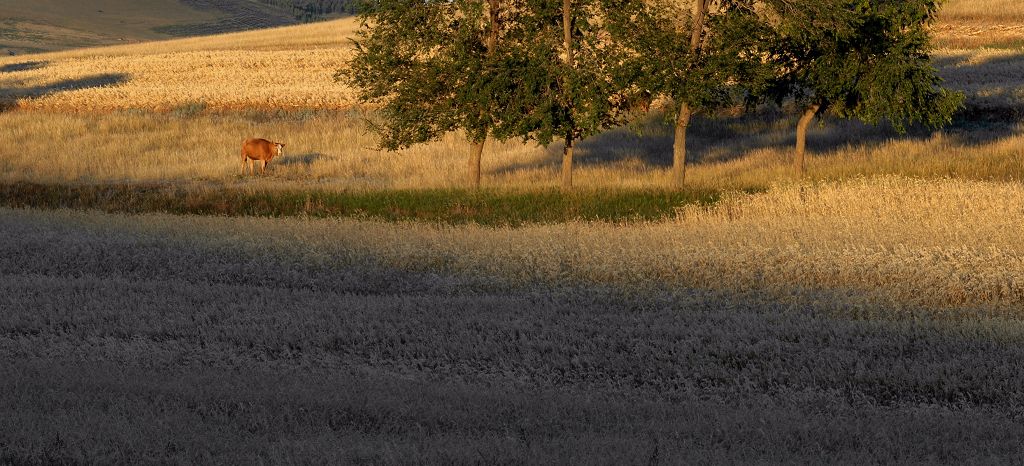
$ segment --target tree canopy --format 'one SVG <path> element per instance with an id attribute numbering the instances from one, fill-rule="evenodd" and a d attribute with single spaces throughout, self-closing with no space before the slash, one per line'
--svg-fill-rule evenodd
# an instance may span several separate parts
<path id="1" fill-rule="evenodd" d="M 829 110 L 841 118 L 856 118 L 872 125 L 887 120 L 900 133 L 915 122 L 937 128 L 950 122 L 953 114 L 963 103 L 963 95 L 940 87 L 942 82 L 930 61 L 928 25 L 933 21 L 940 2 L 936 0 L 770 0 L 761 36 L 765 39 L 755 44 L 755 55 L 771 57 L 777 74 L 758 90 L 764 96 L 779 103 L 791 97 L 805 113 L 798 126 L 796 169 L 802 173 L 806 127 L 814 116 Z"/>
<path id="2" fill-rule="evenodd" d="M 487 138 L 533 140 L 545 145 L 563 140 L 563 186 L 570 186 L 574 142 L 625 121 L 638 102 L 661 98 L 674 103 L 669 115 L 676 119 L 673 176 L 676 186 L 684 183 L 686 156 L 686 132 L 692 115 L 741 103 L 794 101 L 805 113 L 798 126 L 797 166 L 802 170 L 806 127 L 815 116 L 825 111 L 874 124 L 887 119 L 899 132 L 918 122 L 935 127 L 949 122 L 963 96 L 944 89 L 930 61 L 928 26 L 937 12 L 939 0 L 697 0 L 684 4 L 669 0 L 373 0 L 363 15 L 354 58 L 337 75 L 358 89 L 360 100 L 379 105 L 381 120 L 374 127 L 383 149 L 395 150 L 439 138 L 450 131 L 462 130 L 471 143 L 470 172 L 479 186 L 480 153 Z"/>
<path id="3" fill-rule="evenodd" d="M 762 30 L 754 6 L 749 2 L 730 0 L 699 0 L 683 4 L 669 0 L 618 0 L 612 17 L 617 39 L 633 52 L 628 68 L 633 72 L 633 83 L 655 98 L 661 98 L 673 103 L 667 116 L 675 120 L 675 141 L 673 149 L 673 184 L 680 188 L 685 181 L 687 131 L 692 115 L 703 112 L 711 113 L 734 104 L 744 96 L 745 86 L 764 80 L 766 65 L 760 57 L 751 55 L 752 43 Z"/>
<path id="4" fill-rule="evenodd" d="M 621 64 L 615 46 L 597 18 L 605 16 L 601 0 L 454 0 L 377 0 L 363 15 L 354 58 L 337 76 L 357 88 L 360 100 L 380 105 L 381 122 L 373 126 L 383 149 L 396 150 L 439 138 L 450 131 L 462 130 L 479 151 L 488 135 L 500 140 L 519 138 L 547 145 L 560 137 L 570 149 L 574 140 L 591 135 L 621 120 L 620 104 L 626 100 L 615 67 Z"/>

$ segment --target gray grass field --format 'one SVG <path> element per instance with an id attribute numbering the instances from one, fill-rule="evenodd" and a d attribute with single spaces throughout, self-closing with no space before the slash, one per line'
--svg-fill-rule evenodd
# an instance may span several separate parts
<path id="1" fill-rule="evenodd" d="M 947 130 L 897 135 L 892 129 L 826 120 L 811 130 L 809 180 L 797 181 L 790 170 L 795 117 L 778 111 L 694 122 L 691 186 L 715 191 L 713 205 L 682 204 L 655 221 L 539 221 L 507 226 L 376 220 L 360 211 L 347 218 L 291 218 L 233 217 L 0 208 L 0 464 L 1020 464 L 1024 452 L 1024 259 L 1024 125 L 1024 39 L 1017 0 L 950 0 L 936 29 L 935 65 L 952 88 L 966 92 L 969 106 Z M 222 204 L 274 192 L 302 204 L 303 190 L 389 196 L 463 187 L 467 144 L 459 134 L 400 153 L 380 153 L 364 124 L 372 113 L 350 110 L 347 90 L 330 79 L 349 52 L 353 19 L 246 33 L 0 58 L 0 181 L 29 204 L 6 197 L 0 205 L 78 206 L 49 192 L 95 192 L 101 207 L 157 190 L 181 202 L 154 203 L 142 212 L 195 202 L 231 188 L 252 196 L 223 197 Z M 229 18 L 259 13 L 251 0 L 0 1 L 0 53 L 57 50 L 263 25 Z M 619 128 L 581 143 L 576 181 L 596 193 L 667 185 L 672 130 L 651 119 L 641 135 Z M 543 191 L 556 183 L 560 148 L 489 142 L 484 161 L 486 196 Z M 238 177 L 238 142 L 253 135 L 285 140 L 290 152 L 263 177 Z M 445 208 L 471 216 L 480 205 L 445 199 Z M 387 206 L 399 218 L 420 218 L 398 204 Z M 87 190 L 95 182 L 133 189 Z M 273 75 L 249 72 L 286 62 Z M 107 14 L 110 7 L 123 7 L 121 20 Z"/>
<path id="2" fill-rule="evenodd" d="M 0 463 L 349 463 L 570 464 L 803 463 L 856 464 L 890 462 L 914 464 L 1011 462 L 1020 458 L 1024 399 L 1024 324 L 1007 318 L 837 319 L 825 303 L 784 304 L 755 293 L 719 293 L 674 287 L 638 294 L 612 286 L 516 286 L 467 275 L 395 268 L 352 245 L 318 246 L 303 236 L 332 226 L 333 220 L 208 219 L 159 215 L 127 217 L 90 213 L 1 210 L 0 215 L 0 362 Z M 261 233 L 295 231 L 260 242 Z"/>

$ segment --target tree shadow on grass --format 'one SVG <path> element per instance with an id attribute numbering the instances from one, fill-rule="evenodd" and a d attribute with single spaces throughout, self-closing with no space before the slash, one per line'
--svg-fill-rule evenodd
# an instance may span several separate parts
<path id="1" fill-rule="evenodd" d="M 309 153 L 305 153 L 296 155 L 285 155 L 283 158 L 274 160 L 275 164 L 288 167 L 308 167 L 312 165 L 316 162 L 325 159 L 325 155 L 318 152 L 313 152 Z"/>
<path id="2" fill-rule="evenodd" d="M 61 92 L 84 89 L 113 86 L 124 83 L 130 79 L 130 75 L 122 73 L 106 73 L 84 77 L 62 80 L 43 85 L 22 87 L 18 81 L 0 81 L 0 112 L 15 108 L 19 100 L 39 98 Z"/>
<path id="3" fill-rule="evenodd" d="M 969 147 L 983 146 L 1021 133 L 1024 114 L 1024 52 L 977 57 L 969 51 L 933 57 L 933 64 L 945 80 L 944 87 L 967 94 L 966 107 L 955 115 L 951 124 L 940 130 L 951 143 Z M 796 127 L 800 112 L 792 108 L 765 107 L 756 111 L 716 118 L 696 116 L 689 127 L 687 146 L 688 163 L 695 165 L 724 162 L 741 158 L 759 150 L 795 151 Z M 575 162 L 581 166 L 636 165 L 659 169 L 672 166 L 673 125 L 659 116 L 651 116 L 638 125 L 641 131 L 628 128 L 612 129 L 578 142 Z M 876 126 L 826 115 L 812 126 L 807 142 L 810 153 L 824 154 L 848 147 L 870 149 L 895 141 L 927 140 L 936 132 L 916 124 L 902 134 L 886 121 Z M 497 169 L 493 174 L 506 174 L 522 170 L 557 167 L 561 162 L 562 143 L 549 145 L 543 158 L 529 162 L 513 163 Z"/>
<path id="4" fill-rule="evenodd" d="M 695 117 L 690 126 L 687 136 L 687 163 L 694 165 L 724 162 L 741 158 L 759 150 L 776 150 L 785 151 L 795 146 L 797 115 L 791 112 L 767 110 L 749 114 L 717 118 Z M 609 130 L 578 143 L 575 161 L 579 166 L 637 165 L 652 168 L 667 168 L 673 164 L 674 131 L 672 124 L 661 117 L 650 117 L 639 131 L 635 128 L 622 127 Z M 822 153 L 842 147 L 855 146 L 873 147 L 898 139 L 928 140 L 933 132 L 923 128 L 912 128 L 902 136 L 889 125 L 872 126 L 861 123 L 825 117 L 821 126 L 815 126 L 808 140 L 808 151 Z M 532 162 L 513 164 L 497 169 L 496 174 L 506 174 L 518 171 L 556 166 L 561 163 L 563 144 L 557 143 L 548 147 L 544 158 Z"/>
<path id="5" fill-rule="evenodd" d="M 16 63 L 0 66 L 0 73 L 11 73 L 39 69 L 43 68 L 50 63 L 46 61 L 30 61 L 28 62 Z"/>
<path id="6" fill-rule="evenodd" d="M 719 163 L 739 159 L 759 150 L 795 151 L 797 113 L 769 110 L 750 114 L 718 118 L 696 117 L 689 127 L 687 145 L 688 164 L 695 165 Z M 642 131 L 624 127 L 609 130 L 578 143 L 575 163 L 581 166 L 639 165 L 651 168 L 666 168 L 672 166 L 674 137 L 672 125 L 658 116 L 644 123 Z M 931 139 L 937 131 L 918 125 L 907 128 L 906 133 L 899 133 L 889 122 L 873 125 L 826 116 L 813 123 L 807 142 L 808 152 L 824 154 L 848 147 L 870 149 L 896 141 L 925 141 Z M 949 125 L 938 131 L 948 136 L 952 142 L 967 147 L 976 147 L 992 143 L 1020 133 L 1021 124 L 1024 120 L 1024 109 L 1007 107 L 972 107 L 961 110 Z M 563 144 L 556 143 L 549 146 L 544 157 L 537 161 L 510 164 L 495 170 L 494 174 L 507 174 L 519 171 L 560 166 Z"/>

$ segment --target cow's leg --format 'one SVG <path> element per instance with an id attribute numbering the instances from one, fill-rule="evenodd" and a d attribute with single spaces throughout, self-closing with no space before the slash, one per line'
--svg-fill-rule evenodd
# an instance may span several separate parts
<path id="1" fill-rule="evenodd" d="M 246 173 L 246 165 L 247 157 L 243 156 L 241 162 L 241 174 L 244 176 Z"/>
<path id="2" fill-rule="evenodd" d="M 261 170 L 261 174 L 265 174 L 266 169 L 268 162 L 269 161 L 263 160 L 262 163 Z"/>

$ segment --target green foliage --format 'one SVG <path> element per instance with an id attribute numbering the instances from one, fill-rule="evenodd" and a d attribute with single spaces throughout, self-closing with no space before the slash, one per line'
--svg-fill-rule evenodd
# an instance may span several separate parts
<path id="1" fill-rule="evenodd" d="M 625 51 L 620 43 L 610 39 L 606 18 L 611 14 L 608 3 L 598 0 L 573 0 L 571 4 L 571 64 L 567 62 L 565 54 L 562 2 L 555 0 L 527 0 L 523 6 L 522 15 L 519 19 L 523 45 L 510 51 L 509 59 L 517 64 L 507 68 L 518 74 L 519 79 L 512 83 L 518 89 L 512 94 L 521 97 L 506 117 L 495 131 L 499 137 L 533 139 L 545 145 L 558 137 L 584 138 L 612 126 L 623 123 L 635 89 L 628 88 L 622 80 Z"/>
<path id="2" fill-rule="evenodd" d="M 780 102 L 791 96 L 801 105 L 816 104 L 844 118 L 855 118 L 874 124 L 886 118 L 902 133 L 908 124 L 921 123 L 934 127 L 949 123 L 954 112 L 962 105 L 963 95 L 942 88 L 940 79 L 930 62 L 928 25 L 935 19 L 939 2 L 935 0 L 778 0 L 769 2 L 770 10 L 762 37 L 769 39 L 755 45 L 755 55 L 771 57 L 777 67 L 777 76 L 759 91 L 761 96 Z"/>
<path id="3" fill-rule="evenodd" d="M 612 19 L 614 35 L 631 51 L 627 68 L 633 72 L 628 77 L 633 84 L 652 96 L 665 96 L 676 102 L 686 102 L 696 111 L 711 111 L 731 105 L 742 95 L 751 82 L 762 81 L 766 71 L 761 61 L 750 57 L 751 45 L 761 39 L 763 32 L 761 22 L 752 6 L 732 1 L 722 2 L 716 10 L 710 12 L 702 28 L 700 44 L 696 50 L 692 49 L 691 38 L 694 21 L 686 3 L 658 0 L 647 2 L 631 0 L 617 0 Z M 669 112 L 668 117 L 676 116 Z"/>
<path id="4" fill-rule="evenodd" d="M 335 75 L 337 79 L 346 81 L 358 90 L 360 100 L 380 105 L 384 123 L 373 124 L 373 129 L 380 135 L 382 148 L 395 150 L 431 140 L 456 129 L 464 129 L 474 142 L 485 139 L 490 122 L 487 117 L 491 102 L 490 96 L 479 91 L 498 88 L 490 84 L 494 75 L 484 42 L 488 27 L 482 0 L 459 0 L 454 2 L 403 0 L 376 0 L 368 5 L 367 10 L 361 15 L 362 27 L 355 42 L 356 54 L 349 64 Z"/>
<path id="5" fill-rule="evenodd" d="M 576 0 L 573 4 L 573 67 L 565 63 L 561 2 L 548 0 L 519 0 L 492 2 L 477 0 L 440 1 L 378 0 L 362 15 L 363 27 L 356 42 L 356 57 L 335 76 L 358 89 L 360 101 L 381 105 L 382 123 L 374 126 L 384 149 L 395 150 L 435 139 L 452 130 L 464 130 L 472 141 L 479 142 L 490 136 L 501 140 L 519 138 L 547 144 L 563 136 L 585 137 L 624 120 L 622 108 L 627 99 L 618 78 L 622 61 L 615 43 L 608 40 L 600 20 L 606 6 L 597 0 Z M 500 10 L 495 48 L 488 51 L 489 17 L 491 7 Z"/>

